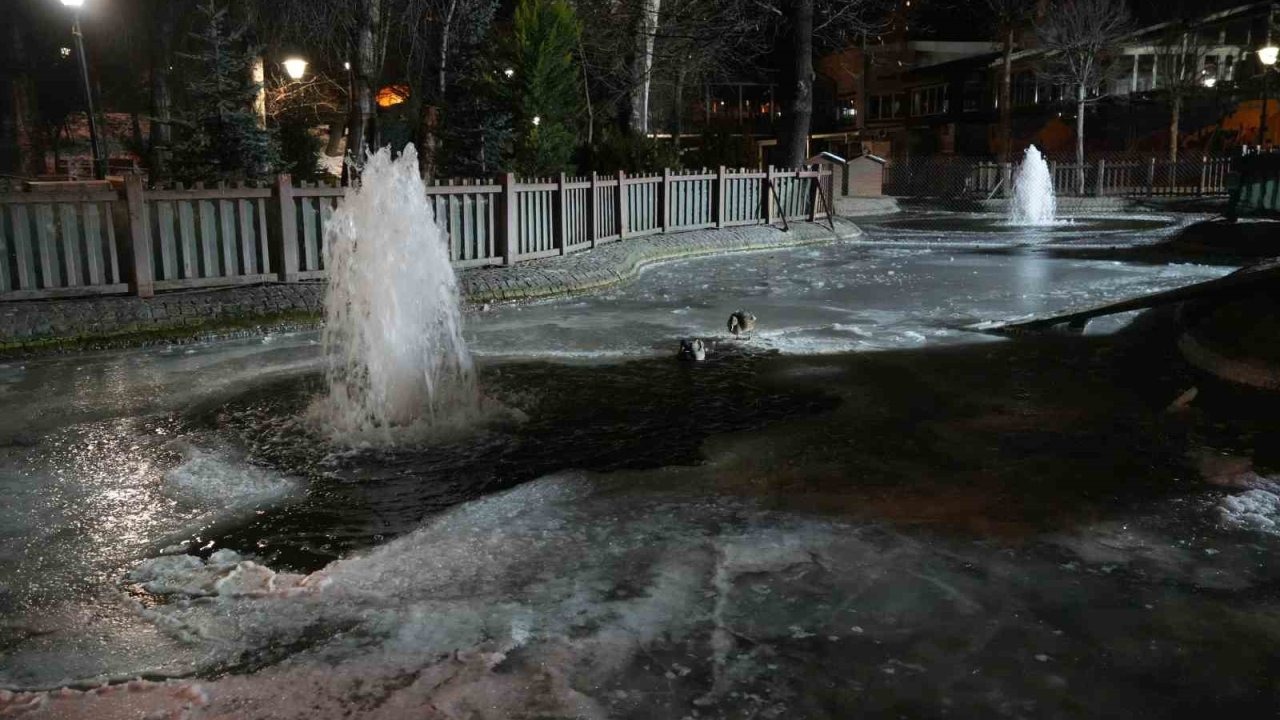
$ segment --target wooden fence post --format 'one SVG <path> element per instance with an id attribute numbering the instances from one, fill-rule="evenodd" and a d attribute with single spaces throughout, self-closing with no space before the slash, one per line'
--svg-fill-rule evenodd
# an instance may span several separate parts
<path id="1" fill-rule="evenodd" d="M 273 218 L 275 222 L 269 228 L 269 246 L 272 257 L 279 263 L 277 274 L 279 280 L 285 282 L 296 282 L 299 278 L 297 228 L 297 218 L 291 177 L 288 173 L 277 175 L 275 183 L 274 193 L 276 201 L 276 211 Z"/>
<path id="2" fill-rule="evenodd" d="M 665 234 L 669 231 L 670 223 L 671 172 L 670 168 L 664 167 L 662 185 L 659 198 L 660 206 L 659 211 L 661 232 Z"/>
<path id="3" fill-rule="evenodd" d="M 1155 195 L 1155 172 L 1156 160 L 1153 156 L 1149 161 L 1148 165 L 1147 184 L 1147 195 Z"/>
<path id="4" fill-rule="evenodd" d="M 592 249 L 597 246 L 598 231 L 600 218 L 598 196 L 598 177 L 594 169 L 591 174 L 588 201 L 589 225 L 589 238 Z"/>
<path id="5" fill-rule="evenodd" d="M 622 169 L 617 172 L 617 212 L 619 241 L 623 239 L 627 236 L 628 230 L 628 211 L 626 205 L 626 201 L 627 195 L 624 182 L 625 180 L 625 173 Z"/>
<path id="6" fill-rule="evenodd" d="M 504 173 L 500 178 L 501 190 L 500 199 L 502 230 L 499 236 L 497 250 L 503 256 L 503 266 L 511 266 L 516 263 L 518 250 L 518 211 L 516 187 L 516 179 L 514 173 Z"/>
<path id="7" fill-rule="evenodd" d="M 1201 161 L 1200 174 L 1200 178 L 1197 195 L 1203 196 L 1205 194 L 1207 166 L 1208 160 L 1207 156 L 1202 156 Z"/>
<path id="8" fill-rule="evenodd" d="M 716 184 L 717 190 L 717 196 L 715 212 L 715 227 L 720 228 L 725 227 L 727 205 L 726 200 L 727 189 L 726 180 L 726 168 L 723 164 L 718 167 Z"/>
<path id="9" fill-rule="evenodd" d="M 128 251 L 130 292 L 140 297 L 146 298 L 154 296 L 154 284 L 153 257 L 147 223 L 144 192 L 141 175 L 131 174 L 125 177 L 125 190 L 127 209 L 129 246 Z"/>
<path id="10" fill-rule="evenodd" d="M 774 169 L 771 164 L 767 169 L 765 178 L 763 178 L 763 183 L 762 210 L 764 223 L 771 226 L 775 221 L 776 214 L 773 196 Z"/>
<path id="11" fill-rule="evenodd" d="M 1105 195 L 1105 159 L 1099 159 L 1097 163 L 1097 173 L 1095 189 L 1095 195 L 1101 197 Z"/>
<path id="12" fill-rule="evenodd" d="M 555 221 L 555 242 L 561 256 L 567 254 L 568 239 L 567 226 L 567 207 L 566 176 L 562 171 L 558 178 L 556 194 L 558 200 L 556 208 L 557 214 Z"/>
<path id="13" fill-rule="evenodd" d="M 813 178 L 809 190 L 809 206 L 808 221 L 815 222 L 817 218 L 817 210 L 819 194 L 819 190 L 818 186 L 822 179 L 821 166 L 817 164 L 811 166 L 813 170 L 816 174 Z"/>

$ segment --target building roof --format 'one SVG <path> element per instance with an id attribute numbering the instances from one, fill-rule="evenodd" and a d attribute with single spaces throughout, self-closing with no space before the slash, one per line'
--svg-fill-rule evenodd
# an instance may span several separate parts
<path id="1" fill-rule="evenodd" d="M 1261 2 L 1254 2 L 1211 13 L 1185 22 L 1191 27 L 1200 27 L 1248 15 L 1275 7 L 1278 3 L 1268 0 Z M 1123 41 L 1131 42 L 1146 36 L 1157 34 L 1184 21 L 1180 19 L 1175 19 L 1147 25 L 1134 30 L 1124 36 Z M 1015 62 L 1045 54 L 1046 50 L 1042 48 L 1030 48 L 1011 53 L 1011 59 Z M 998 58 L 989 64 L 994 65 L 998 62 Z"/>

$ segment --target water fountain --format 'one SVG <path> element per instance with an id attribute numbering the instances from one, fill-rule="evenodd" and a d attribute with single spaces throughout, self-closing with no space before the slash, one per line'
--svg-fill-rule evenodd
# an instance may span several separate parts
<path id="1" fill-rule="evenodd" d="M 309 414 L 335 439 L 362 442 L 386 438 L 406 428 L 430 431 L 464 424 L 479 413 L 480 402 L 471 357 L 462 337 L 458 287 L 446 245 L 426 198 L 415 149 L 411 144 L 395 159 L 387 147 L 368 157 L 359 187 L 350 191 L 325 224 L 325 261 L 330 277 L 325 300 L 325 324 L 322 337 L 328 392 L 314 403 Z"/>
<path id="2" fill-rule="evenodd" d="M 1039 226 L 1056 224 L 1056 201 L 1054 193 L 1053 180 L 1048 165 L 1039 149 L 1032 145 L 1025 151 L 1024 159 L 1017 169 L 1013 182 L 1014 190 L 1007 218 L 1011 224 Z"/>

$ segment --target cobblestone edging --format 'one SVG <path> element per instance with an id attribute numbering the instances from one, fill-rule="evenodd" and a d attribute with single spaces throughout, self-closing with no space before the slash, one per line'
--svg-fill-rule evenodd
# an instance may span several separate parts
<path id="1" fill-rule="evenodd" d="M 0 303 L 0 354 L 184 342 L 258 334 L 262 332 L 317 327 L 321 316 L 324 288 L 322 281 L 165 293 L 152 298 L 114 297 Z M 790 247 L 858 237 L 863 233 L 852 222 L 837 220 L 835 233 L 826 225 L 795 222 L 787 233 L 775 227 L 756 226 L 652 236 L 630 239 L 565 257 L 550 258 L 506 268 L 485 268 L 461 272 L 459 279 L 464 300 L 473 304 L 528 300 L 599 289 L 634 277 L 644 266 L 658 262 L 727 252 Z"/>

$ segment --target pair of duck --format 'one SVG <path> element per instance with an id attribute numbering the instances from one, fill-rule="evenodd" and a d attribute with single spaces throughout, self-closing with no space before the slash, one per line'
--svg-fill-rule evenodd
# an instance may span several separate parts
<path id="1" fill-rule="evenodd" d="M 739 310 L 730 315 L 727 324 L 728 331 L 736 337 L 754 330 L 757 318 L 750 312 Z M 694 338 L 692 339 L 682 339 L 678 355 L 679 359 L 687 361 L 704 361 L 708 350 L 707 343 L 700 339 Z"/>

